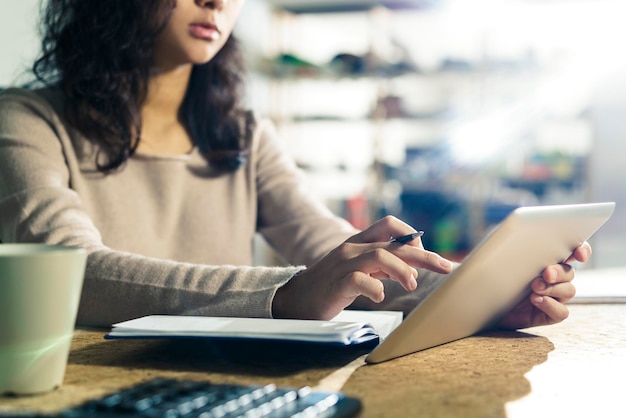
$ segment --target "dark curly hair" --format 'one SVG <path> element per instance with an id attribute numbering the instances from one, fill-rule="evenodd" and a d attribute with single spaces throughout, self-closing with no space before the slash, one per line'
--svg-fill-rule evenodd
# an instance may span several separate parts
<path id="1" fill-rule="evenodd" d="M 96 158 L 98 169 L 103 172 L 111 172 L 123 166 L 136 150 L 141 137 L 141 124 L 140 109 L 146 97 L 156 36 L 166 25 L 176 5 L 176 0 L 48 0 L 41 13 L 42 53 L 33 66 L 33 72 L 37 80 L 47 86 L 59 88 L 66 95 L 65 115 L 71 125 L 99 146 L 100 151 Z M 194 143 L 207 161 L 213 166 L 225 171 L 236 169 L 245 163 L 254 127 L 254 117 L 242 106 L 244 73 L 244 62 L 236 39 L 231 36 L 219 53 L 209 63 L 194 66 L 180 113 L 180 117 Z"/>

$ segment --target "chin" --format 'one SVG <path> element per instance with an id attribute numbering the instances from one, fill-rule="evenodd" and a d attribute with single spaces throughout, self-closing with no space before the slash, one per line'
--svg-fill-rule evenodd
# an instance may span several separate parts
<path id="1" fill-rule="evenodd" d="M 217 52 L 217 51 L 207 54 L 199 54 L 192 56 L 189 57 L 189 63 L 193 64 L 194 65 L 200 65 L 205 64 L 209 62 L 216 56 Z"/>
<path id="2" fill-rule="evenodd" d="M 199 65 L 206 64 L 214 58 L 220 50 L 222 45 L 210 45 L 208 48 L 205 44 L 202 48 L 189 48 L 181 49 L 170 55 L 169 59 L 165 60 L 164 64 L 167 63 L 166 67 L 178 67 L 188 65 Z"/>
<path id="3" fill-rule="evenodd" d="M 194 65 L 203 65 L 209 63 L 215 56 L 216 55 L 212 55 L 212 56 L 201 59 L 197 59 L 192 61 L 191 63 Z"/>
<path id="4" fill-rule="evenodd" d="M 191 63 L 196 64 L 204 64 L 212 60 L 216 56 L 223 46 L 223 44 L 209 43 L 211 44 L 206 44 L 201 48 L 193 48 L 187 51 L 188 57 Z"/>

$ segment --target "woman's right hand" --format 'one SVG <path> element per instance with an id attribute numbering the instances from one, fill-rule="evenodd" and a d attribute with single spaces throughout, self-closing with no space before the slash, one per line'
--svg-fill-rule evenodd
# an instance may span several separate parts
<path id="1" fill-rule="evenodd" d="M 420 237 L 406 244 L 388 241 L 392 237 L 404 236 L 416 231 L 411 227 L 393 216 L 387 216 L 344 242 L 315 264 L 299 273 L 277 291 L 273 303 L 273 317 L 278 318 L 319 319 L 330 320 L 351 304 L 359 296 L 364 296 L 378 303 L 384 301 L 384 287 L 381 280 L 389 279 L 397 281 L 408 291 L 414 291 L 417 285 L 417 267 L 428 269 L 440 273 L 449 273 L 452 269 L 452 263 L 437 254 L 423 249 Z"/>

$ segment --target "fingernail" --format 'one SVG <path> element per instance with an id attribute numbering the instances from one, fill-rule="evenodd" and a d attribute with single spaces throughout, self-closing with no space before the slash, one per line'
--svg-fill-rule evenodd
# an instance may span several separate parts
<path id="1" fill-rule="evenodd" d="M 537 295 L 533 297 L 533 302 L 536 304 L 540 304 L 542 303 L 544 299 L 543 296 Z"/>
<path id="2" fill-rule="evenodd" d="M 452 267 L 452 263 L 448 260 L 443 258 L 440 258 L 439 262 L 440 266 L 446 269 L 448 269 Z"/>
<path id="3" fill-rule="evenodd" d="M 545 290 L 547 288 L 547 284 L 542 280 L 539 280 L 537 285 L 536 286 L 537 289 L 540 290 Z"/>
<path id="4" fill-rule="evenodd" d="M 409 288 L 406 290 L 413 290 L 417 289 L 417 276 L 416 276 L 414 271 L 411 271 L 411 278 L 409 281 Z"/>

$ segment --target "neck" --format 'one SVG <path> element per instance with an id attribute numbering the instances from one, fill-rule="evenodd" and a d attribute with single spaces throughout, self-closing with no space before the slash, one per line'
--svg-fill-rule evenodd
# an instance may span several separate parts
<path id="1" fill-rule="evenodd" d="M 192 141 L 183 125 L 179 119 L 179 110 L 182 105 L 191 74 L 192 66 L 190 65 L 158 73 L 151 78 L 148 87 L 147 97 L 141 109 L 142 127 L 141 137 L 137 151 L 161 154 L 180 154 L 189 152 L 193 145 Z"/>
<path id="2" fill-rule="evenodd" d="M 149 117 L 149 118 L 156 117 L 161 121 L 170 120 L 177 120 L 178 113 L 183 101 L 191 74 L 192 66 L 188 65 L 163 72 L 158 73 L 151 78 L 148 87 L 147 97 L 142 107 L 142 118 Z"/>

